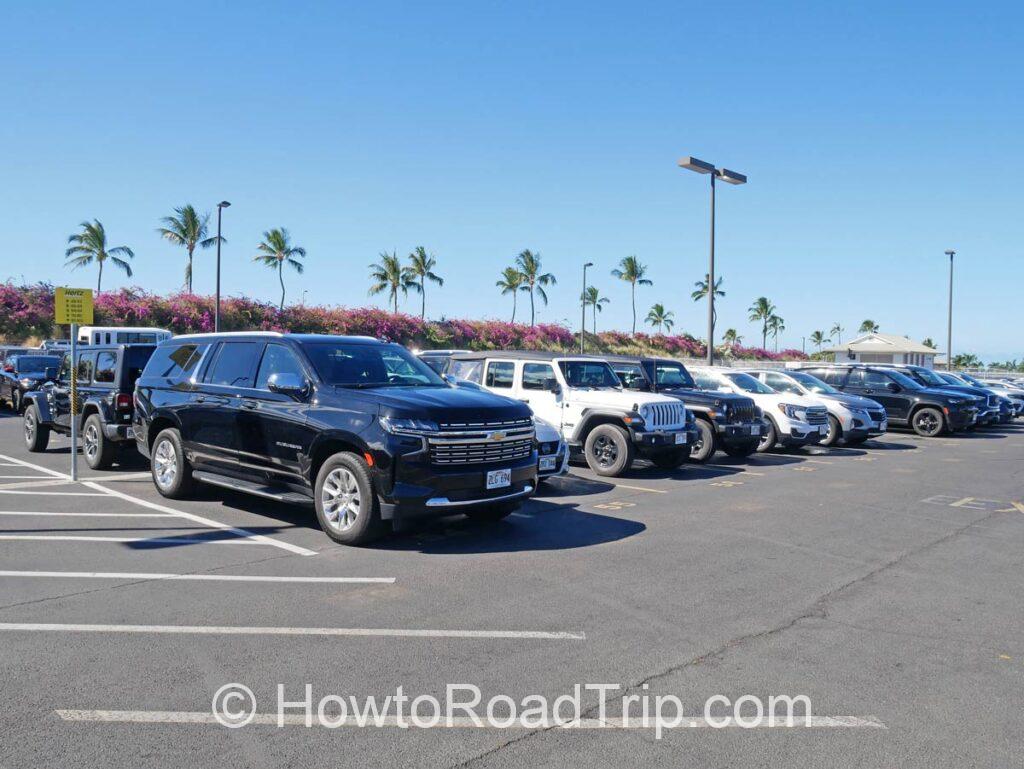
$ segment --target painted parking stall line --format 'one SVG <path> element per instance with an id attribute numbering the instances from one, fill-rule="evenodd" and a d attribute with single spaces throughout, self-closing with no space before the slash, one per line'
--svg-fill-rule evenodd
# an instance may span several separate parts
<path id="1" fill-rule="evenodd" d="M 106 572 L 37 571 L 0 570 L 0 576 L 19 578 L 97 579 L 163 581 L 201 581 L 324 584 L 394 584 L 397 579 L 393 577 L 310 577 L 288 576 L 236 575 L 213 573 L 186 573 Z"/>

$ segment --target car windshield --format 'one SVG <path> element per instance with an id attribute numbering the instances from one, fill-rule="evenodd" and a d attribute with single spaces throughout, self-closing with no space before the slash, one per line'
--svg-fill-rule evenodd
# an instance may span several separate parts
<path id="1" fill-rule="evenodd" d="M 694 380 L 684 366 L 678 363 L 666 363 L 658 362 L 655 366 L 656 380 L 658 387 L 667 388 L 689 388 L 691 389 L 696 387 Z"/>
<path id="2" fill-rule="evenodd" d="M 748 374 L 740 372 L 731 372 L 724 375 L 727 378 L 737 387 L 742 390 L 749 393 L 766 394 L 771 394 L 775 392 L 774 390 Z"/>
<path id="3" fill-rule="evenodd" d="M 917 376 L 922 381 L 929 386 L 941 387 L 950 384 L 934 372 L 927 369 L 914 369 Z"/>
<path id="4" fill-rule="evenodd" d="M 16 362 L 16 368 L 19 373 L 44 373 L 46 368 L 52 367 L 55 368 L 59 367 L 61 359 L 55 356 L 21 356 Z"/>
<path id="5" fill-rule="evenodd" d="M 816 393 L 839 394 L 838 390 L 825 382 L 809 374 L 801 372 L 789 372 L 789 376 L 809 390 Z"/>
<path id="6" fill-rule="evenodd" d="M 960 373 L 962 374 L 953 375 L 975 386 L 983 387 L 986 386 L 984 383 L 970 375 Z"/>
<path id="7" fill-rule="evenodd" d="M 560 361 L 559 367 L 568 385 L 575 388 L 621 388 L 621 382 L 609 364 L 603 361 Z"/>
<path id="8" fill-rule="evenodd" d="M 889 377 L 906 389 L 915 390 L 923 389 L 921 385 L 918 382 L 899 371 L 891 370 L 886 372 Z"/>
<path id="9" fill-rule="evenodd" d="M 310 343 L 302 346 L 317 372 L 325 383 L 336 386 L 358 388 L 431 386 L 440 387 L 449 386 L 432 369 L 403 347 L 396 344 L 357 344 L 341 342 Z"/>
<path id="10" fill-rule="evenodd" d="M 949 384 L 956 385 L 962 385 L 964 381 L 962 381 L 953 375 L 941 372 L 936 374 L 945 382 Z"/>

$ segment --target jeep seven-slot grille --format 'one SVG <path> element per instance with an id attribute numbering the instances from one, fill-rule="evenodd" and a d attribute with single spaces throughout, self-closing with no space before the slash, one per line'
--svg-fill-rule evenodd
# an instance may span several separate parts
<path id="1" fill-rule="evenodd" d="M 647 426 L 651 428 L 680 427 L 685 423 L 685 406 L 680 403 L 660 403 L 656 404 L 648 404 L 642 408 L 642 412 Z"/>
<path id="2" fill-rule="evenodd" d="M 755 406 L 751 403 L 748 405 L 740 405 L 738 406 L 730 404 L 727 407 L 728 423 L 739 423 L 755 421 L 756 417 L 755 412 Z"/>
<path id="3" fill-rule="evenodd" d="M 528 457 L 534 449 L 534 427 L 530 419 L 498 422 L 441 423 L 439 432 L 428 437 L 431 462 L 438 465 L 463 465 L 490 464 L 511 461 Z"/>
<path id="4" fill-rule="evenodd" d="M 806 420 L 809 424 L 818 425 L 827 424 L 827 410 L 823 407 L 812 407 L 807 409 L 806 414 Z"/>

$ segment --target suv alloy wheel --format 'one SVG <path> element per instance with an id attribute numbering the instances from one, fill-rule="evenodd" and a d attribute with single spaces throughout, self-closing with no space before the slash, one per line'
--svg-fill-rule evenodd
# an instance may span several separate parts
<path id="1" fill-rule="evenodd" d="M 584 446 L 584 452 L 587 463 L 594 472 L 603 476 L 617 476 L 631 467 L 634 453 L 634 448 L 629 435 L 622 427 L 612 424 L 601 424 L 594 428 L 587 437 Z"/>
<path id="2" fill-rule="evenodd" d="M 159 433 L 153 444 L 151 452 L 151 471 L 154 482 L 160 494 L 168 498 L 177 499 L 185 498 L 190 494 L 193 485 L 192 470 L 184 454 L 178 429 L 168 428 Z"/>
<path id="3" fill-rule="evenodd" d="M 945 428 L 945 421 L 943 415 L 938 409 L 930 407 L 926 407 L 916 411 L 912 419 L 912 427 L 917 434 L 923 437 L 933 437 L 942 433 Z"/>
<path id="4" fill-rule="evenodd" d="M 314 489 L 314 497 L 317 519 L 323 531 L 334 541 L 349 545 L 364 544 L 379 535 L 383 526 L 380 516 L 379 504 L 366 464 L 362 458 L 350 452 L 340 452 L 326 459 L 318 472 Z"/>

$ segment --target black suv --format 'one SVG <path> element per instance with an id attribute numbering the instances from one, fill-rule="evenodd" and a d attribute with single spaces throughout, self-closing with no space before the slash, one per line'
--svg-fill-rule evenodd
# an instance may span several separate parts
<path id="1" fill-rule="evenodd" d="M 978 412 L 975 397 L 935 388 L 926 388 L 900 371 L 885 366 L 855 365 L 824 366 L 804 365 L 799 367 L 841 391 L 864 396 L 880 403 L 885 407 L 889 424 L 912 427 L 917 434 L 927 437 L 969 428 L 975 424 Z"/>
<path id="2" fill-rule="evenodd" d="M 190 494 L 194 480 L 286 502 L 314 502 L 319 525 L 330 538 L 349 545 L 365 542 L 381 532 L 384 522 L 429 515 L 442 516 L 462 512 L 471 517 L 495 521 L 510 514 L 536 488 L 537 462 L 532 415 L 525 404 L 484 391 L 452 386 L 402 346 L 370 338 L 264 333 L 182 335 L 160 344 L 137 385 L 135 426 L 138 449 L 150 458 L 154 483 L 162 495 L 176 499 Z"/>
<path id="3" fill-rule="evenodd" d="M 60 367 L 61 355 L 19 354 L 5 359 L 0 372 L 0 401 L 6 400 L 14 411 L 21 413 L 24 407 L 24 395 L 28 392 L 36 390 L 52 377 L 47 377 L 47 372 L 53 373 Z"/>
<path id="4" fill-rule="evenodd" d="M 94 469 L 106 469 L 116 460 L 118 449 L 134 446 L 133 417 L 133 393 L 136 381 L 156 348 L 151 344 L 127 344 L 106 346 L 88 346 L 77 352 L 78 428 L 82 441 L 82 451 L 88 465 Z M 63 355 L 59 371 L 46 371 L 47 378 L 55 380 L 36 391 L 25 393 L 24 435 L 29 451 L 40 452 L 46 450 L 51 432 L 70 435 L 72 415 L 70 394 L 71 354 Z"/>
<path id="5" fill-rule="evenodd" d="M 708 461 L 719 448 L 732 457 L 745 457 L 756 451 L 762 430 L 761 413 L 751 398 L 735 394 L 715 393 L 700 390 L 683 364 L 672 359 L 612 355 L 605 357 L 627 389 L 664 394 L 681 400 L 696 418 L 698 437 L 691 447 L 690 460 L 701 463 Z"/>
<path id="6" fill-rule="evenodd" d="M 905 374 L 924 387 L 942 389 L 974 398 L 978 409 L 977 424 L 982 425 L 994 424 L 1000 421 L 1000 397 L 989 390 L 969 385 L 949 383 L 933 370 L 920 366 L 905 364 L 903 365 L 892 365 L 893 369 Z"/>

